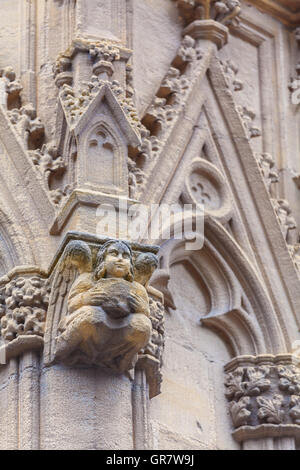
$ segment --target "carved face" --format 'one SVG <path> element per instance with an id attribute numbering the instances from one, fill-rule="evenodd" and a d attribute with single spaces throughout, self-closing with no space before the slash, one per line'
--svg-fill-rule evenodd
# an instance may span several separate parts
<path id="1" fill-rule="evenodd" d="M 124 278 L 128 276 L 130 272 L 131 266 L 131 255 L 129 249 L 123 244 L 117 243 L 113 243 L 115 244 L 110 245 L 107 250 L 105 255 L 104 264 L 105 262 L 106 277 L 109 278 L 113 277 L 120 278 Z"/>

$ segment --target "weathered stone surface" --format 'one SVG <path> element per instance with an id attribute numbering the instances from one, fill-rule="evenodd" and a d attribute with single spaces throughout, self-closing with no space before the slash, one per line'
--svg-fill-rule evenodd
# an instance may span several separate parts
<path id="1" fill-rule="evenodd" d="M 300 412 L 299 351 L 300 306 L 299 199 L 300 6 L 298 0 L 127 0 L 1 0 L 0 14 L 0 449 L 295 449 L 299 444 Z M 137 236 L 128 227 L 138 230 L 138 211 L 152 203 L 174 208 L 171 218 L 162 211 L 160 230 L 153 236 L 149 217 Z M 178 237 L 179 226 L 186 230 Z"/>

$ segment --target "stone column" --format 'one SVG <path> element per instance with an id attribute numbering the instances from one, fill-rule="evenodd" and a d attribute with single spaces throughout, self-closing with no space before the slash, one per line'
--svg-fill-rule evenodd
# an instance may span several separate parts
<path id="1" fill-rule="evenodd" d="M 43 346 L 43 336 L 48 299 L 48 281 L 45 273 L 35 267 L 21 268 L 15 269 L 0 279 L 0 323 L 1 347 L 0 351 L 1 363 L 0 369 L 2 432 L 0 436 L 0 449 L 8 449 L 37 450 L 40 446 L 39 442 L 40 418 L 40 387 L 39 383 L 41 350 Z"/>
<path id="2" fill-rule="evenodd" d="M 300 438 L 300 357 L 289 354 L 267 355 L 255 356 L 239 356 L 225 366 L 226 377 L 225 382 L 226 396 L 229 401 L 229 410 L 234 427 L 233 436 L 241 445 L 243 450 L 292 450 L 296 448 L 296 442 Z"/>

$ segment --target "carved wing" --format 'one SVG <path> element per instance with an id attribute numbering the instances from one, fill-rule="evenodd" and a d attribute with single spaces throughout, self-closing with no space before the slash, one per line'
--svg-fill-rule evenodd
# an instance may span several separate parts
<path id="1" fill-rule="evenodd" d="M 56 268 L 53 279 L 46 322 L 45 336 L 44 363 L 49 365 L 53 360 L 55 345 L 55 340 L 57 335 L 58 325 L 67 312 L 67 303 L 68 295 L 72 285 L 78 276 L 78 275 L 92 270 L 92 253 L 87 243 L 80 241 L 71 241 L 66 247 L 60 260 Z"/>

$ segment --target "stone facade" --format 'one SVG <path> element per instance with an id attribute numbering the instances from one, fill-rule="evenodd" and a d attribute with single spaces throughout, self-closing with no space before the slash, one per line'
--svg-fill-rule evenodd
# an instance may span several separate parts
<path id="1" fill-rule="evenodd" d="M 300 0 L 2 0 L 0 8 L 0 159 L 0 449 L 216 449 L 299 449 L 300 435 L 300 211 Z M 127 220 L 134 226 L 138 208 L 153 204 L 176 205 L 177 213 L 169 219 L 164 217 L 160 232 L 152 237 L 144 223 L 138 238 L 128 231 Z M 202 245 L 191 248 L 190 232 L 176 237 L 179 217 Z M 185 205 L 203 210 L 204 238 L 194 211 L 185 212 Z"/>

